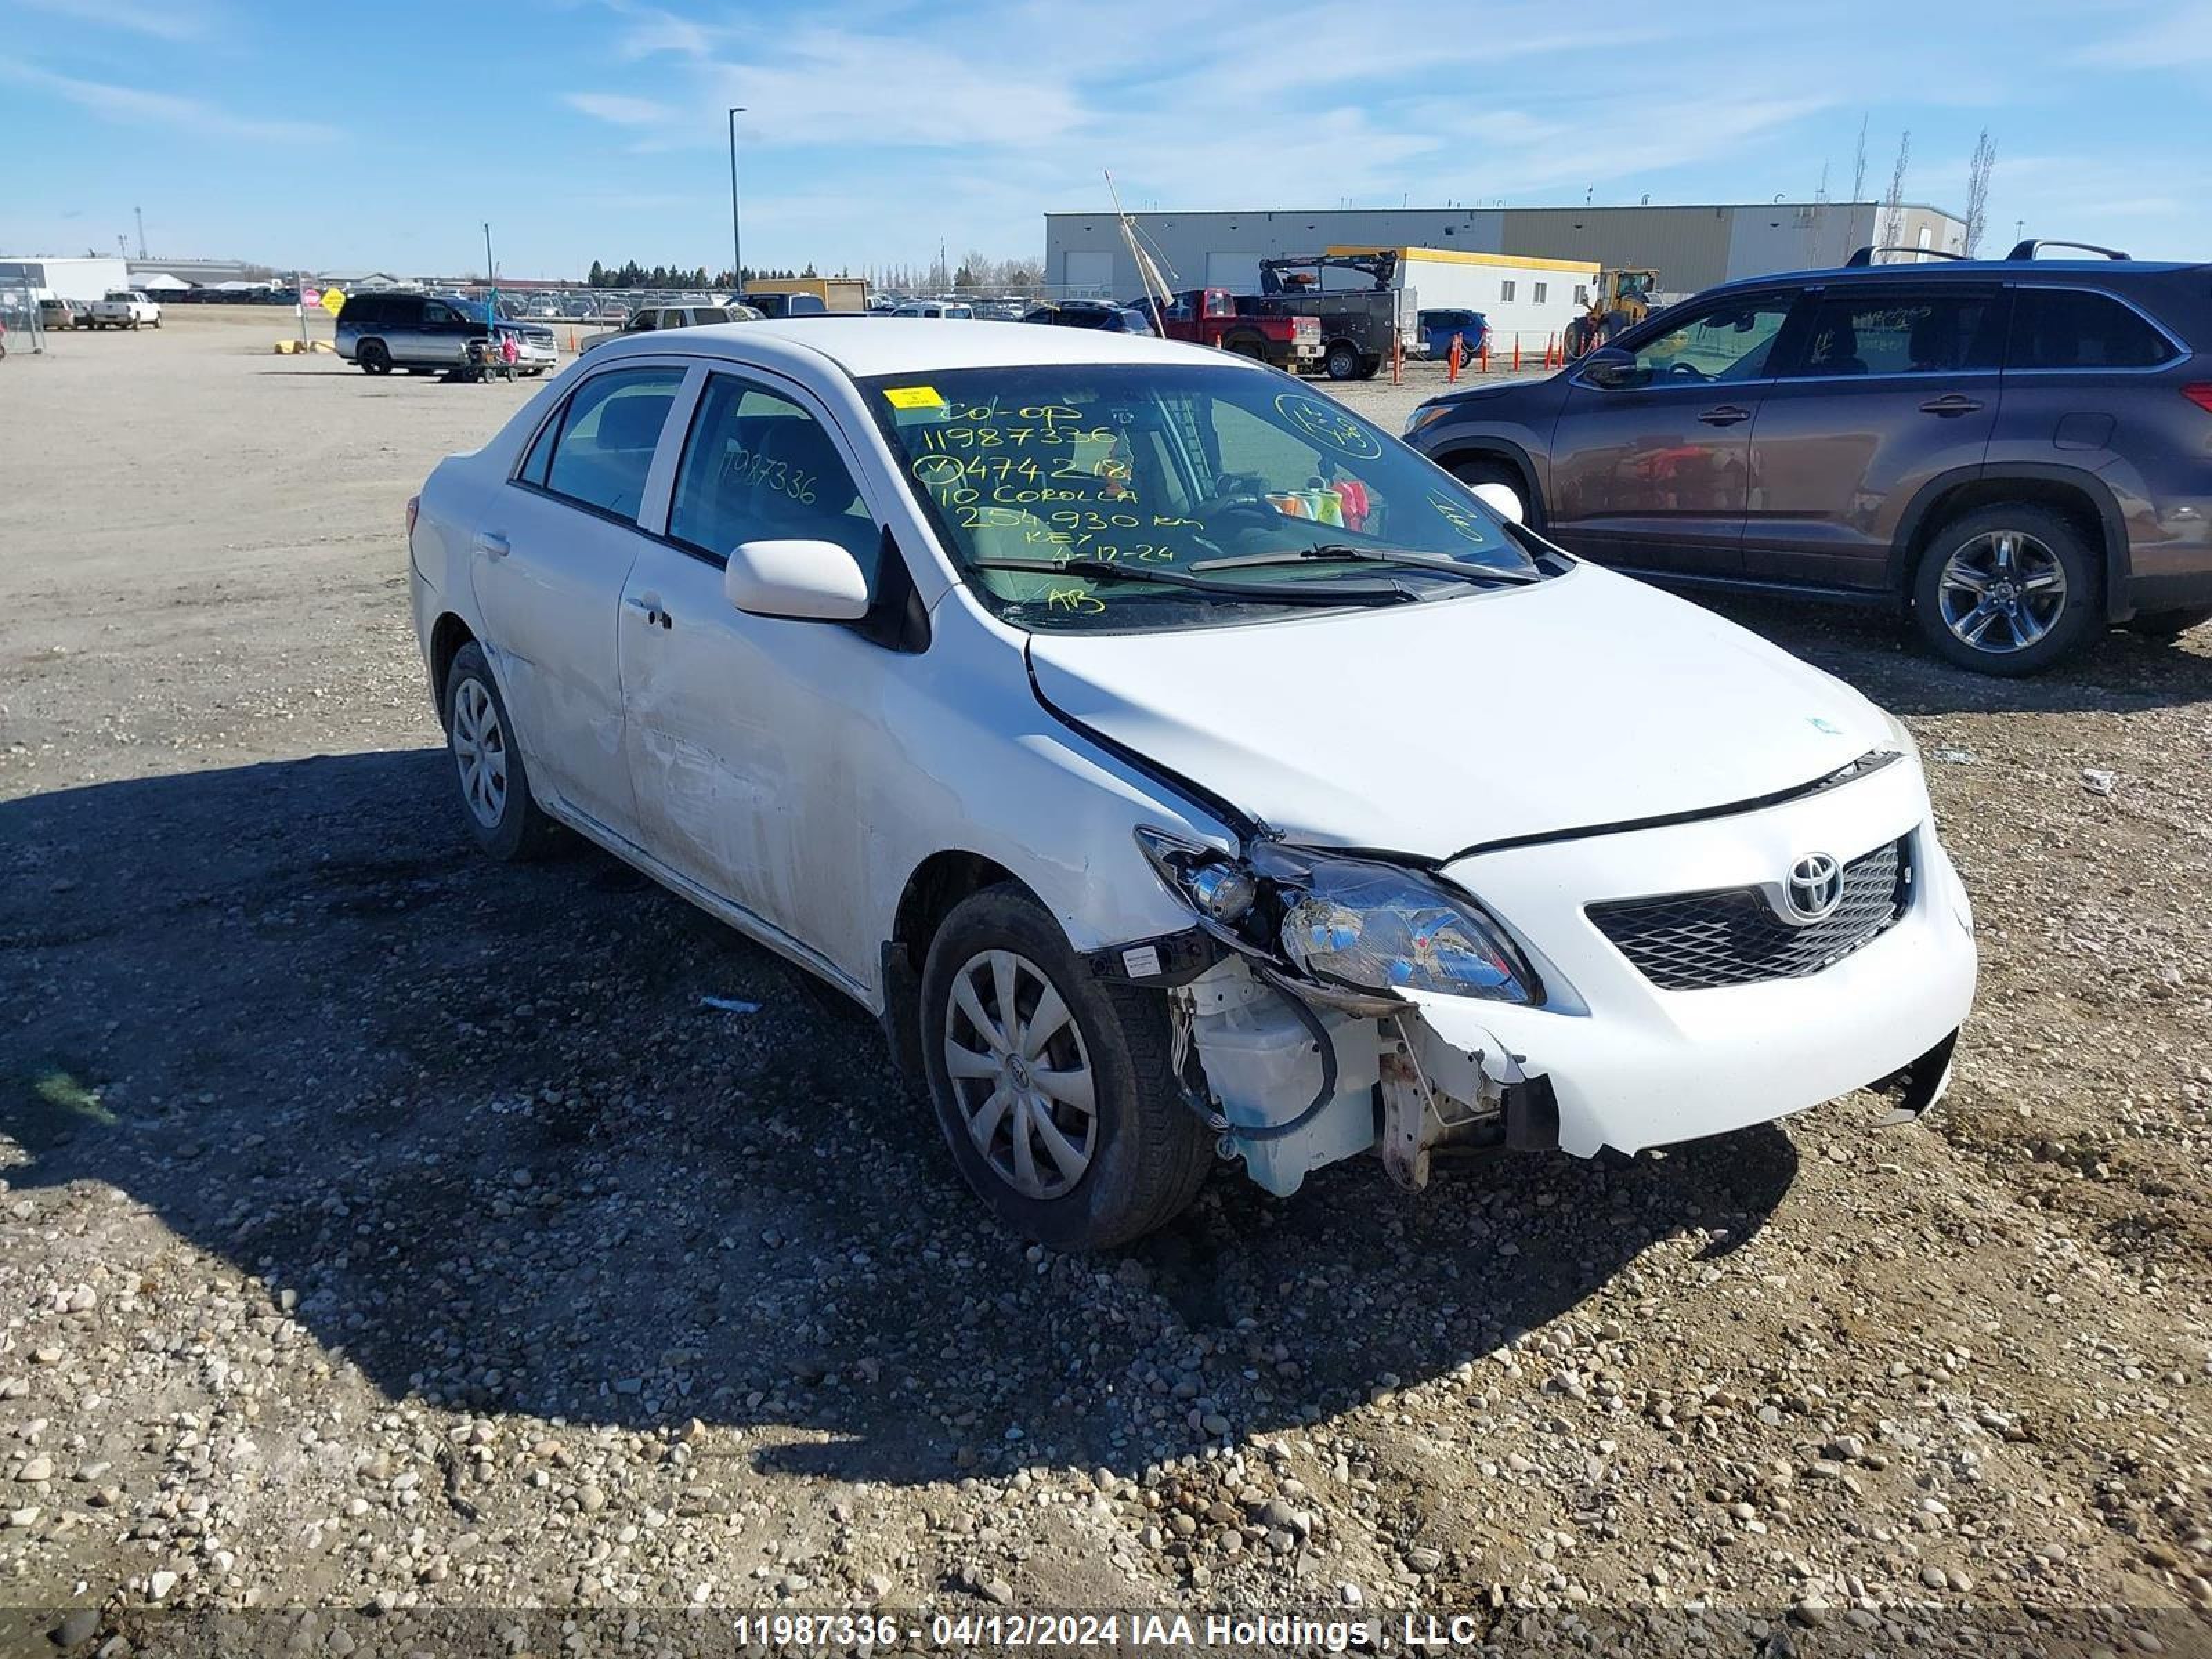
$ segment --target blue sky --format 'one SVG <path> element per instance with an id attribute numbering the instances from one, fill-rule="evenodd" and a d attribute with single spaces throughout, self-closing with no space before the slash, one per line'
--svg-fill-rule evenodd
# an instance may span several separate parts
<path id="1" fill-rule="evenodd" d="M 1901 131 L 1912 133 L 1906 197 L 1959 210 L 1975 134 L 1986 125 L 1998 144 L 1990 237 L 2002 249 L 2014 228 L 2118 243 L 2142 257 L 2212 258 L 2212 149 L 2199 135 L 2212 62 L 2212 0 L 1860 0 L 1848 8 L 1700 3 L 1590 7 L 1540 0 L 1179 0 L 1079 7 L 1036 0 L 846 0 L 846 3 L 443 0 L 0 0 L 0 151 L 12 158 L 0 199 L 0 252 L 111 251 L 142 206 L 153 252 L 441 275 L 480 269 L 485 218 L 506 274 L 577 276 L 592 258 L 720 265 L 729 252 L 725 107 L 747 105 L 739 129 L 749 264 L 927 263 L 938 248 L 1036 256 L 1045 209 L 1097 210 L 1111 167 L 1131 207 L 1510 203 L 1765 201 L 1848 192 L 1862 115 L 1869 121 L 1866 195 L 1885 190 Z"/>

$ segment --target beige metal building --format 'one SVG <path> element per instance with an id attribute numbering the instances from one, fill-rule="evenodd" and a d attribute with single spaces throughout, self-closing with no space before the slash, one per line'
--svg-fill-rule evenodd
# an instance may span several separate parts
<path id="1" fill-rule="evenodd" d="M 1680 295 L 1738 277 L 1840 264 L 1854 249 L 1872 242 L 1885 210 L 1875 204 L 1785 203 L 1735 204 L 1154 212 L 1131 215 L 1139 233 L 1178 286 L 1252 287 L 1261 257 L 1316 253 L 1330 246 L 1425 247 L 1593 263 L 1606 268 L 1654 268 L 1662 291 Z M 1142 285 L 1112 213 L 1047 213 L 1045 281 L 1064 291 L 1129 297 Z M 1956 252 L 1963 244 L 1964 224 L 1958 216 L 1921 204 L 1901 208 L 1901 246 Z"/>

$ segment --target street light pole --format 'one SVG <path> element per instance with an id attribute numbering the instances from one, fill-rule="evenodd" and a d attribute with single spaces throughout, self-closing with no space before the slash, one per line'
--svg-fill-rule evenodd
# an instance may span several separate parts
<path id="1" fill-rule="evenodd" d="M 732 270 L 734 295 L 740 303 L 744 301 L 744 286 L 738 198 L 738 183 L 735 122 L 735 115 L 744 111 L 745 106 L 731 106 L 728 110 L 728 122 L 733 258 Z"/>

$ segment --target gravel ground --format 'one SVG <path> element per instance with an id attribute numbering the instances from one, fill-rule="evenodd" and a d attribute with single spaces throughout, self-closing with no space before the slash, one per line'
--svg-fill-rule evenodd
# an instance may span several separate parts
<path id="1" fill-rule="evenodd" d="M 775 961 L 596 852 L 507 870 L 466 850 L 404 603 L 400 507 L 437 456 L 488 434 L 529 388 L 451 386 L 262 354 L 289 318 L 173 311 L 162 333 L 73 337 L 0 366 L 9 446 L 0 550 L 0 1601 L 82 1613 L 5 1616 L 111 1658 L 149 1640 L 146 1607 L 350 1609 L 353 1624 L 276 1620 L 295 1650 L 345 1651 L 403 1609 L 590 1609 L 630 1628 L 678 1608 L 1443 1607 L 1497 1622 L 1689 1611 L 1749 1642 L 1784 1632 L 1972 1633 L 2051 1607 L 2203 1608 L 2212 1598 L 2212 1336 L 2206 1297 L 2212 1132 L 2212 629 L 2170 648 L 2115 636 L 2060 673 L 2019 686 L 1948 671 L 1875 617 L 1742 603 L 1728 612 L 1857 684 L 1912 725 L 1980 922 L 1984 981 L 1949 1101 L 1922 1125 L 1882 1130 L 1871 1097 L 1618 1167 L 1527 1156 L 1454 1170 L 1409 1201 L 1370 1162 L 1328 1170 L 1288 1202 L 1223 1177 L 1171 1231 L 1113 1259 L 1055 1257 L 987 1226 L 868 1028 L 827 1007 Z M 1353 388 L 1392 418 L 1419 391 Z"/>

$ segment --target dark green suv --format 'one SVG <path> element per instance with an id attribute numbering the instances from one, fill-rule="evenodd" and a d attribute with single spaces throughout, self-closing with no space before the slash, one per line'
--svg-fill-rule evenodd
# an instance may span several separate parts
<path id="1" fill-rule="evenodd" d="M 1984 672 L 2024 675 L 2047 666 L 2109 623 L 2172 635 L 2212 617 L 2212 265 L 2141 263 L 2104 249 L 2027 241 L 1998 261 L 1941 257 L 1883 265 L 1864 248 L 1844 268 L 1735 282 L 1668 308 L 1547 379 L 1473 388 L 1422 404 L 1408 421 L 1407 440 L 1466 481 L 1507 485 L 1530 521 L 1575 553 L 1661 580 L 1795 590 L 1899 605 L 1942 656 Z M 2045 247 L 2092 258 L 2040 258 Z"/>

